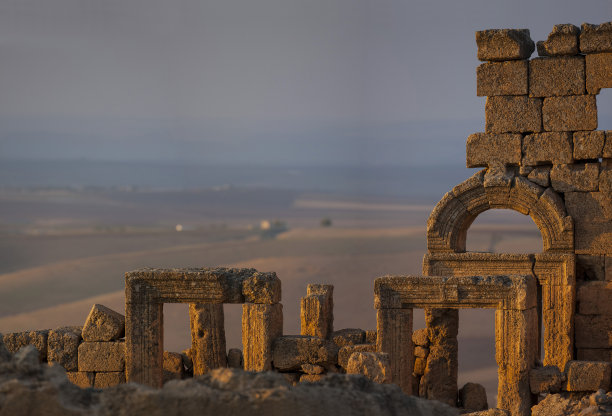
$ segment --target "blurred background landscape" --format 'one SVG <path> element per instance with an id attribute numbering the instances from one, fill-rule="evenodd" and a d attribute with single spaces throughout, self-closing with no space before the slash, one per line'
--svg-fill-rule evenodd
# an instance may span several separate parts
<path id="1" fill-rule="evenodd" d="M 612 14 L 609 0 L 575 1 L 401 1 L 308 0 L 143 1 L 24 0 L 3 2 L 0 8 L 0 332 L 82 325 L 93 302 L 124 312 L 124 272 L 142 267 L 238 266 L 276 272 L 282 281 L 285 334 L 299 333 L 299 299 L 310 282 L 334 283 L 335 328 L 374 329 L 373 280 L 380 275 L 419 273 L 426 249 L 425 228 L 430 211 L 445 192 L 477 171 L 465 168 L 465 139 L 473 132 L 484 131 L 484 98 L 476 96 L 474 31 L 489 28 L 530 28 L 533 40 L 544 40 L 555 23 L 600 23 Z M 491 401 L 496 394 L 493 311 L 462 310 L 460 314 L 460 384 L 468 381 L 484 383 Z M 543 248 L 539 231 L 529 217 L 503 210 L 482 213 L 468 232 L 468 250 L 537 253 Z M 187 305 L 164 305 L 165 349 L 178 352 L 190 346 Z M 240 346 L 240 305 L 226 305 L 227 348 Z M 598 98 L 599 129 L 612 129 L 612 94 L 604 90 Z M 422 311 L 416 313 L 415 328 L 424 326 Z"/>

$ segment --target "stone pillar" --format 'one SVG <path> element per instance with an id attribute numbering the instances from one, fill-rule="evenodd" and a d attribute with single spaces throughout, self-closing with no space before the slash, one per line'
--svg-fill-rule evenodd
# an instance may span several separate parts
<path id="1" fill-rule="evenodd" d="M 223 304 L 219 303 L 213 304 L 190 304 L 189 309 L 191 336 L 191 356 L 193 363 L 193 372 L 194 376 L 205 374 L 213 369 L 227 366 L 226 343 L 224 325 L 224 317 Z"/>
<path id="2" fill-rule="evenodd" d="M 315 284 L 309 284 L 307 287 L 307 296 L 301 299 L 301 335 L 316 336 L 324 339 L 328 339 L 333 331 L 333 285 Z"/>
<path id="3" fill-rule="evenodd" d="M 544 330 L 544 366 L 553 365 L 558 367 L 560 371 L 564 371 L 567 363 L 573 359 L 573 348 L 574 340 L 573 333 L 574 329 L 575 295 L 575 286 L 568 286 L 547 284 L 542 286 L 542 310 Z"/>
<path id="4" fill-rule="evenodd" d="M 261 304 L 243 303 L 242 326 L 242 338 L 244 362 L 244 371 L 266 371 L 271 370 L 271 365 L 273 353 L 273 343 L 276 338 L 282 336 L 283 326 L 283 321 L 282 304 L 278 303 L 272 304 Z"/>
<path id="5" fill-rule="evenodd" d="M 379 308 L 377 311 L 377 333 L 376 348 L 377 352 L 383 352 L 389 354 L 389 359 L 391 371 L 391 381 L 399 385 L 404 393 L 408 394 L 412 394 L 412 376 L 414 360 L 413 355 L 412 330 L 413 326 L 413 313 L 412 309 L 391 308 Z"/>
<path id="6" fill-rule="evenodd" d="M 456 408 L 458 385 L 457 387 L 458 367 L 458 344 L 457 340 L 458 328 L 458 309 L 426 309 L 425 314 L 428 336 L 430 343 L 426 367 L 419 388 L 419 396 L 440 401 Z"/>
<path id="7" fill-rule="evenodd" d="M 535 365 L 537 359 L 538 341 L 538 315 L 536 307 L 524 310 L 497 309 L 495 317 L 496 359 L 498 366 L 498 400 L 497 407 L 509 411 L 512 416 L 531 416 L 531 407 L 534 403 L 533 396 L 530 390 L 529 381 L 529 372 Z"/>
<path id="8" fill-rule="evenodd" d="M 126 320 L 125 324 L 126 340 L 126 382 L 134 382 L 161 389 L 163 382 L 163 304 L 155 300 L 152 291 L 143 285 L 136 288 L 130 286 L 126 287 Z"/>

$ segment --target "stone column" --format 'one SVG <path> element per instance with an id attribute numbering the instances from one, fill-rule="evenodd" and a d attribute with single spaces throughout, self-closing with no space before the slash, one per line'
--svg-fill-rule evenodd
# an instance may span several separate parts
<path id="1" fill-rule="evenodd" d="M 271 370 L 271 366 L 273 351 L 273 343 L 276 338 L 282 336 L 283 324 L 282 304 L 278 303 L 272 304 L 263 304 L 243 303 L 242 326 L 242 338 L 244 362 L 244 371 L 266 371 Z"/>
<path id="2" fill-rule="evenodd" d="M 567 363 L 573 359 L 573 348 L 574 340 L 573 333 L 574 329 L 575 295 L 575 287 L 571 286 L 555 285 L 547 284 L 542 286 L 542 308 L 544 331 L 544 365 L 553 365 L 558 367 L 563 372 Z"/>
<path id="3" fill-rule="evenodd" d="M 531 416 L 531 407 L 534 402 L 529 383 L 529 370 L 534 367 L 537 359 L 538 341 L 538 315 L 536 307 L 524 310 L 497 309 L 495 317 L 496 352 L 496 359 L 498 366 L 498 400 L 497 407 L 509 411 L 512 416 Z"/>
<path id="4" fill-rule="evenodd" d="M 414 360 L 413 355 L 412 330 L 413 326 L 413 313 L 412 309 L 391 308 L 379 308 L 377 311 L 377 333 L 376 348 L 377 352 L 383 352 L 389 355 L 392 382 L 399 385 L 404 393 L 408 394 L 412 394 L 412 376 Z"/>
<path id="5" fill-rule="evenodd" d="M 162 387 L 163 381 L 162 375 L 163 363 L 163 305 L 154 298 L 153 291 L 142 284 L 135 288 L 131 286 L 126 286 L 126 320 L 125 324 L 126 342 L 126 381 L 139 383 L 157 388 Z"/>
<path id="6" fill-rule="evenodd" d="M 194 376 L 205 374 L 213 369 L 227 366 L 226 343 L 224 327 L 224 317 L 223 304 L 216 303 L 214 304 L 190 304 L 189 309 L 191 336 L 191 355 L 193 363 L 193 372 Z"/>
<path id="7" fill-rule="evenodd" d="M 301 299 L 301 335 L 316 336 L 324 339 L 328 339 L 333 331 L 333 285 L 315 284 L 309 284 L 307 288 L 307 296 Z"/>
<path id="8" fill-rule="evenodd" d="M 426 368 L 419 387 L 419 396 L 440 401 L 455 407 L 457 403 L 458 353 L 458 344 L 457 340 L 458 328 L 458 309 L 426 309 L 425 314 L 428 336 L 430 342 Z"/>

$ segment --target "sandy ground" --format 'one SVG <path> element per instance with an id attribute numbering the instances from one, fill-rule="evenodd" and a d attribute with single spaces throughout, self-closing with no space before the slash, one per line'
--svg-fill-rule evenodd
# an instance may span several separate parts
<path id="1" fill-rule="evenodd" d="M 72 232 L 31 234 L 0 233 L 0 246 L 4 251 L 0 258 L 0 332 L 50 328 L 66 325 L 82 325 L 92 304 L 101 303 L 120 312 L 124 311 L 124 272 L 141 267 L 187 267 L 226 266 L 253 267 L 261 271 L 275 271 L 282 280 L 285 334 L 299 333 L 299 298 L 305 294 L 307 284 L 317 282 L 334 284 L 335 328 L 359 327 L 365 329 L 375 329 L 375 312 L 373 308 L 373 283 L 375 278 L 387 274 L 417 274 L 421 272 L 422 256 L 426 252 L 425 221 L 429 208 L 419 205 L 383 202 L 326 201 L 318 197 L 314 199 L 301 199 L 288 211 L 290 230 L 273 239 L 261 240 L 256 232 L 243 227 L 246 222 L 257 223 L 257 218 L 265 218 L 261 212 L 251 212 L 251 218 L 242 220 L 240 227 L 205 227 L 179 233 L 160 226 L 124 230 L 120 232 L 95 232 L 85 227 L 81 233 L 74 233 L 74 223 L 66 227 Z M 460 314 L 460 384 L 469 381 L 483 383 L 492 402 L 496 392 L 496 366 L 494 358 L 494 317 L 492 311 L 462 310 Z M 534 225 L 516 218 L 500 222 L 504 217 L 485 218 L 474 224 L 468 233 L 468 248 L 475 251 L 522 252 L 541 252 L 541 239 Z M 190 340 L 187 306 L 166 304 L 164 308 L 164 345 L 166 350 L 179 351 L 189 347 Z M 240 346 L 241 305 L 225 305 L 225 323 L 228 348 Z M 334 225 L 328 228 L 317 227 L 324 211 L 333 213 Z M 423 311 L 415 311 L 415 328 L 424 327 Z M 55 232 L 63 228 L 52 221 Z"/>

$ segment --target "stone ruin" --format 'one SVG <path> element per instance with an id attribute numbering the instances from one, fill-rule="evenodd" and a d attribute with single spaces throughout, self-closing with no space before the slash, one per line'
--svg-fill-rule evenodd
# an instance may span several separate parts
<path id="1" fill-rule="evenodd" d="M 301 301 L 301 335 L 284 335 L 280 280 L 275 273 L 260 273 L 252 269 L 144 269 L 126 273 L 126 317 L 95 304 L 84 326 L 3 335 L 4 344 L 13 354 L 26 344 L 34 344 L 41 360 L 61 364 L 74 384 L 98 389 L 131 381 L 158 388 L 168 380 L 206 374 L 217 368 L 230 367 L 258 372 L 276 370 L 292 383 L 321 381 L 331 373 L 362 374 L 376 382 L 397 384 L 403 392 L 475 411 L 488 409 L 483 387 L 470 383 L 458 390 L 458 308 L 495 308 L 495 333 L 499 383 L 497 409 L 486 414 L 548 414 L 543 406 L 563 392 L 566 398 L 584 398 L 596 412 L 612 403 L 604 393 L 611 388 L 612 348 L 612 131 L 597 130 L 597 95 L 602 88 L 612 88 L 612 22 L 599 25 L 556 25 L 546 41 L 536 43 L 539 57 L 529 59 L 536 46 L 525 28 L 477 31 L 478 59 L 485 62 L 477 68 L 477 96 L 486 96 L 485 131 L 467 137 L 467 168 L 485 168 L 444 195 L 432 212 L 427 224 L 427 247 L 422 276 L 383 276 L 375 280 L 376 330 L 348 329 L 333 331 L 333 286 L 312 283 Z M 466 232 L 477 216 L 488 209 L 510 209 L 530 216 L 541 232 L 544 252 L 531 254 L 466 253 Z M 181 354 L 163 351 L 163 302 L 189 303 L 192 347 Z M 242 349 L 226 352 L 223 303 L 242 303 Z M 426 328 L 413 331 L 413 308 L 425 308 Z"/>

